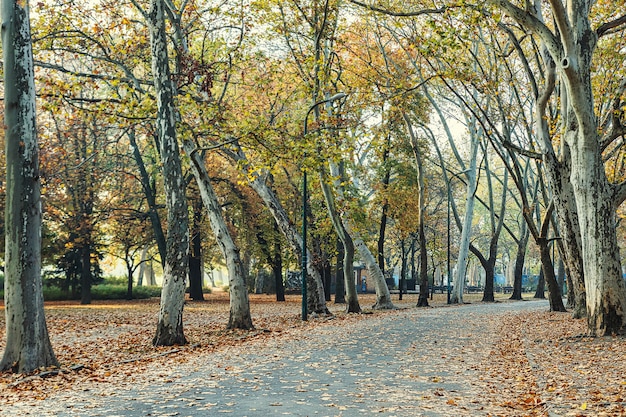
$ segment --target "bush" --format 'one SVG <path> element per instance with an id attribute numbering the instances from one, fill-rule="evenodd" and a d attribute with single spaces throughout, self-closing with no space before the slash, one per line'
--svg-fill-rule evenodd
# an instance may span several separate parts
<path id="1" fill-rule="evenodd" d="M 103 278 L 103 282 L 97 285 L 117 285 L 126 286 L 129 279 L 125 276 L 108 276 Z"/>
<path id="2" fill-rule="evenodd" d="M 51 286 L 44 286 L 43 291 L 44 301 L 63 301 L 71 299 L 71 292 L 67 291 L 68 292 L 64 291 L 57 287 Z"/>
<path id="3" fill-rule="evenodd" d="M 126 299 L 127 291 L 127 285 L 117 285 L 105 284 L 92 287 L 92 298 L 95 300 L 115 300 Z M 154 297 L 159 297 L 161 293 L 161 287 L 154 287 L 138 286 L 133 288 L 133 297 L 137 299 L 142 299 Z"/>

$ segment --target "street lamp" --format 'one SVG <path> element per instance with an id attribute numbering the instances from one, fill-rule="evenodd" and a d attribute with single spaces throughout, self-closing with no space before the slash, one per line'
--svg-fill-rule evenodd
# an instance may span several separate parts
<path id="1" fill-rule="evenodd" d="M 307 248 L 307 174 L 306 168 L 303 164 L 302 168 L 303 172 L 302 205 L 302 263 L 301 267 L 302 283 L 302 320 L 306 321 L 308 317 L 307 290 L 307 263 L 308 263 Z M 308 131 L 308 118 L 311 112 L 317 107 L 322 104 L 332 102 L 336 100 L 344 98 L 347 94 L 340 92 L 326 99 L 317 102 L 310 106 L 306 114 L 304 121 L 303 134 L 303 138 L 306 138 Z"/>

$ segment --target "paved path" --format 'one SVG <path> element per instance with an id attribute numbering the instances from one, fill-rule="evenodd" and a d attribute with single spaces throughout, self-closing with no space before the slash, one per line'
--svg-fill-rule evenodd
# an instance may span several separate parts
<path id="1" fill-rule="evenodd" d="M 482 388 L 480 363 L 486 360 L 495 341 L 494 331 L 499 324 L 499 318 L 508 313 L 549 308 L 546 300 L 512 303 L 480 304 L 430 309 L 411 309 L 395 314 L 368 317 L 350 325 L 322 326 L 298 340 L 278 337 L 263 345 L 258 343 L 203 357 L 196 357 L 187 363 L 160 370 L 159 379 L 150 381 L 139 380 L 124 386 L 103 384 L 101 392 L 73 392 L 51 397 L 26 409 L 18 406 L 2 410 L 2 415 L 73 416 L 216 416 L 220 415 L 247 416 L 361 416 L 365 415 L 406 416 L 487 415 L 480 398 Z"/>

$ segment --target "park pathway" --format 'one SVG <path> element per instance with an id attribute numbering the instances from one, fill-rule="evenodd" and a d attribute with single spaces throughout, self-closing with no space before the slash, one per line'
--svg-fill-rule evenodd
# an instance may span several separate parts
<path id="1" fill-rule="evenodd" d="M 276 337 L 267 342 L 236 347 L 207 356 L 198 356 L 183 364 L 167 369 L 154 370 L 145 374 L 159 377 L 148 380 L 140 375 L 128 385 L 104 384 L 96 391 L 74 391 L 52 396 L 24 407 L 19 404 L 2 409 L 2 415 L 139 417 L 148 416 L 263 416 L 490 416 L 483 380 L 483 366 L 488 362 L 504 316 L 549 308 L 546 300 L 467 305 L 426 309 L 410 309 L 397 313 L 376 315 L 347 325 L 342 324 L 314 327 L 310 334 L 303 334 L 298 338 Z"/>

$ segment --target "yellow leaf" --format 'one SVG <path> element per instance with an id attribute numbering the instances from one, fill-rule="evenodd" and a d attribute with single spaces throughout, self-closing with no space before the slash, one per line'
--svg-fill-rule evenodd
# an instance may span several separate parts
<path id="1" fill-rule="evenodd" d="M 583 403 L 580 407 L 581 410 L 586 410 L 587 408 L 587 403 L 585 403 L 587 402 Z"/>

